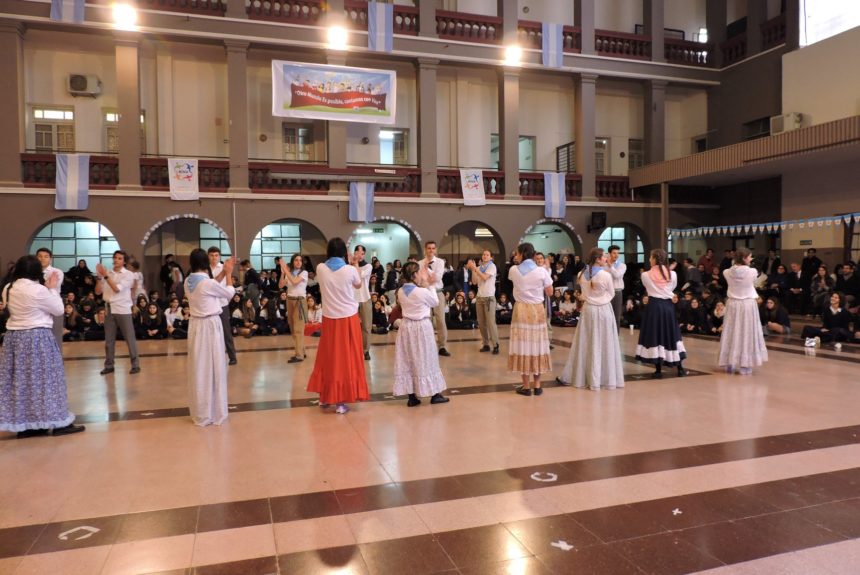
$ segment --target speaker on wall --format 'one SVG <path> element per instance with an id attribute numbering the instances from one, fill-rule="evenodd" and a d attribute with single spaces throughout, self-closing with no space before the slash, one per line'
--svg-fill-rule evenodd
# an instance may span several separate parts
<path id="1" fill-rule="evenodd" d="M 606 226 L 607 212 L 591 212 L 591 223 L 587 226 L 587 230 L 589 233 L 605 228 Z"/>

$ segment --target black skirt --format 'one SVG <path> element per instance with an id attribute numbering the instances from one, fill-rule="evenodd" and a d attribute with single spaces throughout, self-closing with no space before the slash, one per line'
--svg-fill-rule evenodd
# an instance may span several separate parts
<path id="1" fill-rule="evenodd" d="M 659 362 L 667 366 L 675 366 L 686 358 L 686 352 L 682 341 L 674 306 L 671 300 L 652 297 L 642 311 L 642 321 L 636 353 L 636 359 L 641 362 L 655 364 Z"/>

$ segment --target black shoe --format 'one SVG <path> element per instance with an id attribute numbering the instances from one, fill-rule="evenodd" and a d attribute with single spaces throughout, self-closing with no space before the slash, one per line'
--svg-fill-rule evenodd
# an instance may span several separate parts
<path id="1" fill-rule="evenodd" d="M 407 402 L 407 406 L 409 407 L 413 407 L 421 404 L 421 400 L 414 394 L 409 394 L 409 397 Z"/>
<path id="2" fill-rule="evenodd" d="M 112 373 L 114 373 L 114 368 L 104 368 L 104 369 L 100 371 L 100 375 L 106 375 Z"/>
<path id="3" fill-rule="evenodd" d="M 441 356 L 450 357 L 451 355 L 445 347 L 439 349 L 439 355 Z"/>
<path id="4" fill-rule="evenodd" d="M 232 358 L 228 360 L 228 365 L 235 365 L 237 364 L 237 360 L 236 358 Z"/>
<path id="5" fill-rule="evenodd" d="M 516 393 L 525 396 L 531 396 L 532 394 L 532 390 L 523 386 L 521 386 L 516 389 Z"/>
<path id="6" fill-rule="evenodd" d="M 491 350 L 490 346 L 488 345 L 483 345 L 479 350 L 479 352 L 490 352 Z"/>
<path id="7" fill-rule="evenodd" d="M 364 352 L 364 360 L 369 361 L 371 358 L 369 352 Z"/>
<path id="8" fill-rule="evenodd" d="M 679 367 L 677 373 L 678 377 L 684 377 L 688 374 L 687 370 L 681 367 Z"/>
<path id="9" fill-rule="evenodd" d="M 48 435 L 49 431 L 48 429 L 29 429 L 17 433 L 17 438 L 21 439 L 40 436 L 44 436 Z"/>
<path id="10" fill-rule="evenodd" d="M 497 343 L 492 350 L 492 354 L 494 355 L 498 355 L 499 353 L 499 346 Z"/>
<path id="11" fill-rule="evenodd" d="M 81 425 L 70 424 L 70 425 L 60 428 L 55 428 L 52 433 L 53 436 L 60 436 L 72 434 L 85 431 L 85 426 Z"/>
<path id="12" fill-rule="evenodd" d="M 653 379 L 662 379 L 662 372 L 656 371 L 651 375 L 652 380 Z"/>
<path id="13" fill-rule="evenodd" d="M 566 382 L 562 381 L 559 377 L 556 377 L 555 380 L 556 383 L 561 386 L 570 386 L 573 384 Z"/>
<path id="14" fill-rule="evenodd" d="M 555 346 L 551 345 L 549 347 L 550 350 L 554 350 L 555 348 Z"/>
<path id="15" fill-rule="evenodd" d="M 295 357 L 290 358 L 287 363 L 291 364 L 296 363 L 302 362 L 303 360 L 304 359 L 297 356 L 293 356 Z"/>
<path id="16" fill-rule="evenodd" d="M 543 389 L 539 387 L 533 389 L 533 393 L 535 396 L 539 396 L 542 395 L 543 391 Z"/>
<path id="17" fill-rule="evenodd" d="M 441 393 L 437 393 L 432 396 L 430 402 L 432 404 L 437 404 L 446 403 L 450 401 L 450 398 L 441 395 Z"/>
<path id="18" fill-rule="evenodd" d="M 141 369 L 140 367 L 132 367 L 129 372 L 129 374 L 136 374 L 140 373 Z"/>

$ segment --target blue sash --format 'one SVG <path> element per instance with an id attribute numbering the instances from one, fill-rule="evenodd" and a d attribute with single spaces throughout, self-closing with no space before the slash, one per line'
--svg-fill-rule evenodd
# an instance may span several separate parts
<path id="1" fill-rule="evenodd" d="M 209 278 L 206 274 L 202 272 L 197 272 L 188 276 L 186 280 L 186 285 L 189 292 L 193 293 L 198 285 L 204 280 Z"/>
<path id="2" fill-rule="evenodd" d="M 411 283 L 408 283 L 401 287 L 406 296 L 409 297 L 412 292 L 417 286 Z"/>
<path id="3" fill-rule="evenodd" d="M 335 272 L 343 267 L 347 265 L 343 258 L 336 257 L 332 257 L 325 261 L 324 263 L 331 271 Z"/>
<path id="4" fill-rule="evenodd" d="M 537 264 L 533 260 L 529 259 L 524 261 L 518 265 L 518 269 L 521 275 L 525 276 L 529 273 L 537 268 Z"/>

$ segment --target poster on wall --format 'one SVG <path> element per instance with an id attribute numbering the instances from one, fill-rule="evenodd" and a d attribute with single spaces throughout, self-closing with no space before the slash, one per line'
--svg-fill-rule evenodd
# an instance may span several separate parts
<path id="1" fill-rule="evenodd" d="M 272 60 L 273 97 L 273 115 L 279 117 L 306 118 L 379 124 L 395 124 L 396 75 L 394 71 Z"/>

